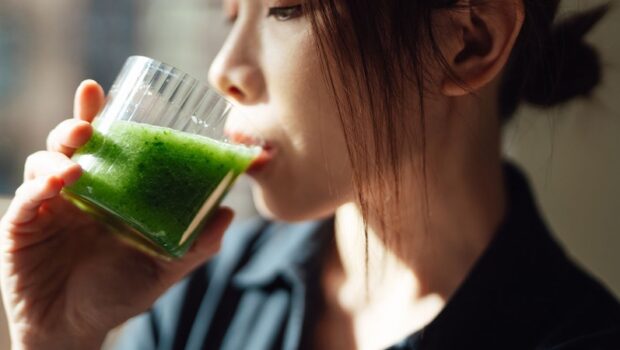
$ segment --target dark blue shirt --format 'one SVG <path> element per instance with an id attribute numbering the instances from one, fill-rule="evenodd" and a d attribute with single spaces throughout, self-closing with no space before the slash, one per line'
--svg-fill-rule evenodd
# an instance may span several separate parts
<path id="1" fill-rule="evenodd" d="M 412 334 L 390 348 L 394 350 L 477 349 L 543 349 L 552 350 L 595 349 L 620 350 L 620 304 L 600 283 L 583 271 L 571 261 L 549 232 L 539 214 L 525 178 L 515 166 L 506 163 L 504 170 L 509 206 L 507 215 L 491 243 L 476 263 L 465 280 L 435 319 L 421 330 Z M 129 321 L 118 345 L 118 349 L 253 349 L 301 349 L 311 343 L 313 323 L 322 306 L 319 285 L 322 262 L 333 235 L 333 219 L 295 224 L 275 223 L 257 219 L 229 229 L 227 233 L 220 254 L 169 290 L 149 311 Z"/>

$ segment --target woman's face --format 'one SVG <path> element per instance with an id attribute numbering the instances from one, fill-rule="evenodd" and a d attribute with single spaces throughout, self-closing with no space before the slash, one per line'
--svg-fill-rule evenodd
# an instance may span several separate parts
<path id="1" fill-rule="evenodd" d="M 267 141 L 269 158 L 265 165 L 249 173 L 254 180 L 253 193 L 258 209 L 263 215 L 283 220 L 303 220 L 317 218 L 331 214 L 340 205 L 354 198 L 350 162 L 335 102 L 322 74 L 320 56 L 315 47 L 310 21 L 301 13 L 300 0 L 227 0 L 224 5 L 227 16 L 234 19 L 231 32 L 211 67 L 209 77 L 211 84 L 240 106 L 239 111 L 249 118 L 249 122 L 239 122 L 240 118 L 233 118 L 232 131 L 250 136 L 256 131 Z"/>

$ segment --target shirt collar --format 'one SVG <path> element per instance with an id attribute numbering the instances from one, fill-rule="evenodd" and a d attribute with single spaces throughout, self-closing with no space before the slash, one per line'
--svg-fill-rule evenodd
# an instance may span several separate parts
<path id="1" fill-rule="evenodd" d="M 512 339 L 512 344 L 504 343 L 506 349 L 518 349 L 533 348 L 535 340 L 547 329 L 560 312 L 556 309 L 566 297 L 560 287 L 569 263 L 563 250 L 553 239 L 540 215 L 526 178 L 517 167 L 509 163 L 504 163 L 504 176 L 508 199 L 507 214 L 491 242 L 463 282 L 437 317 L 423 329 L 407 338 L 403 343 L 392 349 L 422 349 L 467 348 L 471 346 L 480 349 L 492 348 L 503 340 Z"/>
<path id="2" fill-rule="evenodd" d="M 248 253 L 249 259 L 237 272 L 234 276 L 233 283 L 240 288 L 257 287 L 268 285 L 284 272 L 293 270 L 297 274 L 304 274 L 311 264 L 315 264 L 328 241 L 333 235 L 333 217 L 326 220 L 305 222 L 293 224 L 278 222 L 274 222 L 266 226 L 263 232 L 259 235 Z"/>

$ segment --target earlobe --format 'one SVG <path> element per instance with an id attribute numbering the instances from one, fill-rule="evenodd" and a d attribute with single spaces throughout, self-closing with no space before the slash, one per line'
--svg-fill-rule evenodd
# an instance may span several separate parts
<path id="1" fill-rule="evenodd" d="M 506 1 L 500 3 L 474 0 L 467 5 L 468 9 L 454 11 L 452 19 L 460 36 L 453 48 L 444 53 L 452 71 L 452 74 L 446 74 L 441 87 L 442 93 L 447 96 L 462 96 L 481 89 L 495 79 L 506 65 L 522 27 L 524 19 L 524 6 L 522 0 Z"/>

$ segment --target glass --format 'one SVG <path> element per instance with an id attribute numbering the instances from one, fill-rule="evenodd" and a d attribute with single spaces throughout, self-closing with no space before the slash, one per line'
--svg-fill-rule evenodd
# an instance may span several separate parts
<path id="1" fill-rule="evenodd" d="M 224 127 L 233 106 L 222 97 L 193 78 L 173 67 L 146 57 L 132 56 L 127 61 L 109 92 L 106 105 L 93 122 L 94 133 L 89 142 L 77 151 L 73 158 L 84 170 L 80 180 L 63 190 L 63 195 L 83 210 L 102 220 L 124 239 L 147 252 L 166 258 L 181 257 L 189 248 L 209 217 L 237 178 L 260 153 L 261 147 L 254 134 L 251 145 L 234 144 L 227 136 Z"/>

